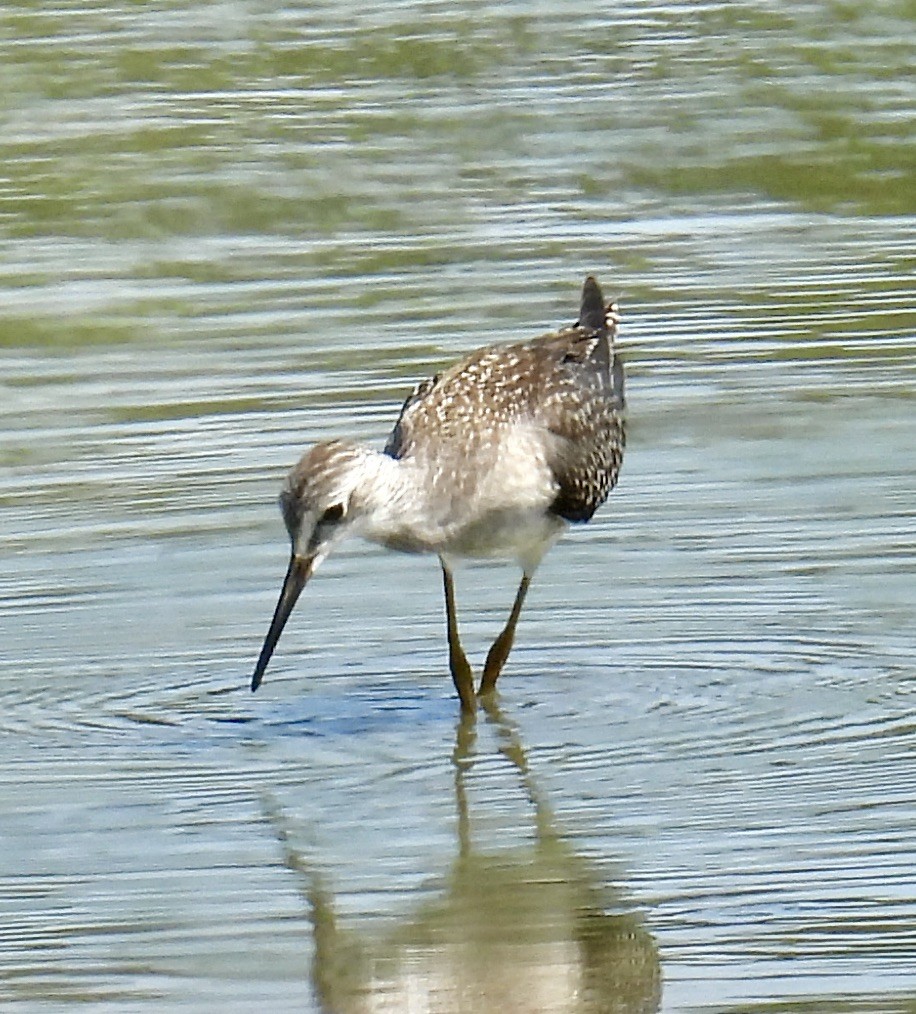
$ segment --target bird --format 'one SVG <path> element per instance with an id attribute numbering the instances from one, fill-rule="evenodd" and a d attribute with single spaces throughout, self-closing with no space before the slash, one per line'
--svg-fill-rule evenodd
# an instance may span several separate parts
<path id="1" fill-rule="evenodd" d="M 517 624 L 534 574 L 546 552 L 570 525 L 588 522 L 616 485 L 625 447 L 625 373 L 615 342 L 621 317 L 616 301 L 606 304 L 597 280 L 589 274 L 582 288 L 579 315 L 573 324 L 529 340 L 482 347 L 419 385 L 406 399 L 383 451 L 340 439 L 324 440 L 307 450 L 287 476 L 278 500 L 291 545 L 291 556 L 279 598 L 250 682 L 256 691 L 300 593 L 328 555 L 350 533 L 394 551 L 437 555 L 442 572 L 450 671 L 463 713 L 474 715 L 478 697 L 492 694 L 514 643 Z M 506 623 L 488 652 L 478 688 L 459 636 L 453 570 L 461 558 L 495 558 L 517 562 L 522 576 Z"/>

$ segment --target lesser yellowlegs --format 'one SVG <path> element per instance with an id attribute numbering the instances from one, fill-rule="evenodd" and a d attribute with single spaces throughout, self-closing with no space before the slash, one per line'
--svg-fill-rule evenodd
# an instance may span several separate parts
<path id="1" fill-rule="evenodd" d="M 350 532 L 397 551 L 438 554 L 443 576 L 451 674 L 464 711 L 476 710 L 474 676 L 459 640 L 452 571 L 456 557 L 499 557 L 517 560 L 523 573 L 507 623 L 487 654 L 478 693 L 491 693 L 511 650 L 517 622 L 534 572 L 545 553 L 570 522 L 587 522 L 607 497 L 617 479 L 624 448 L 624 370 L 612 347 L 619 320 L 616 303 L 605 306 L 598 283 L 589 276 L 583 286 L 579 318 L 573 325 L 522 343 L 485 347 L 421 384 L 407 399 L 382 453 L 340 439 L 322 442 L 309 449 L 288 475 L 279 502 L 292 547 L 291 559 L 276 609 L 252 678 L 252 691 L 257 689 L 286 622 L 306 582 L 337 543 Z"/>

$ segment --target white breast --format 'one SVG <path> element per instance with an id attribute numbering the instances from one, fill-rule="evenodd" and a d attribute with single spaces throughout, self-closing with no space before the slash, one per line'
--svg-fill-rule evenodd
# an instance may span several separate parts
<path id="1" fill-rule="evenodd" d="M 548 512 L 559 490 L 547 462 L 546 432 L 533 426 L 519 424 L 490 433 L 491 439 L 474 447 L 468 455 L 458 453 L 453 444 L 434 457 L 395 460 L 380 454 L 367 497 L 368 512 L 359 534 L 392 549 L 413 552 L 432 552 L 448 556 L 516 559 L 530 573 L 566 526 L 564 521 Z"/>

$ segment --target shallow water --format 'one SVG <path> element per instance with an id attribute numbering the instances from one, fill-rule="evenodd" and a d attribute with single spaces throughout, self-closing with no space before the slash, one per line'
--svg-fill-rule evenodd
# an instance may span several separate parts
<path id="1" fill-rule="evenodd" d="M 916 348 L 911 7 L 905 4 L 567 4 L 402 4 L 290 8 L 227 3 L 81 10 L 45 3 L 2 14 L 0 75 L 7 101 L 0 143 L 0 555 L 0 1000 L 11 1009 L 434 1011 L 912 1011 L 916 1002 L 916 846 L 913 693 L 916 664 Z M 592 524 L 569 533 L 537 572 L 496 710 L 462 726 L 447 673 L 438 567 L 355 544 L 340 548 L 305 592 L 257 696 L 247 682 L 274 604 L 288 552 L 274 498 L 285 470 L 311 440 L 342 434 L 381 444 L 410 385 L 476 345 L 534 334 L 572 319 L 583 274 L 593 271 L 622 304 L 629 391 L 630 438 L 620 485 Z M 511 603 L 516 575 L 509 567 L 470 566 L 457 577 L 464 644 L 478 665 Z"/>

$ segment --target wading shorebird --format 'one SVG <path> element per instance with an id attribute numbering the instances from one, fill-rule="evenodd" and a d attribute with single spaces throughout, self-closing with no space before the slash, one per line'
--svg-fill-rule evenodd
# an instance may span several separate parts
<path id="1" fill-rule="evenodd" d="M 624 448 L 624 369 L 613 347 L 619 321 L 617 304 L 605 305 L 598 283 L 590 276 L 584 282 L 578 320 L 573 325 L 524 342 L 482 348 L 418 386 L 407 399 L 382 453 L 341 439 L 322 442 L 308 450 L 287 476 L 279 503 L 293 550 L 279 599 L 250 684 L 256 690 L 300 592 L 329 552 L 350 532 L 395 551 L 437 554 L 443 574 L 450 670 L 464 712 L 476 711 L 474 676 L 459 639 L 452 570 L 456 557 L 515 559 L 523 573 L 508 620 L 487 654 L 478 694 L 492 693 L 513 644 L 517 622 L 533 575 L 542 557 L 570 523 L 588 522 L 616 483 Z"/>

